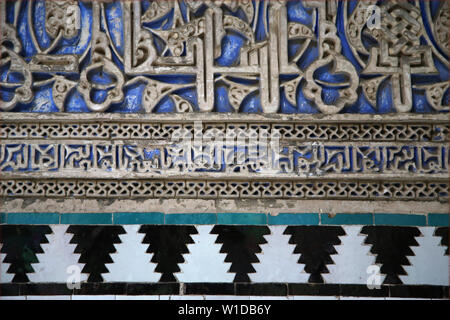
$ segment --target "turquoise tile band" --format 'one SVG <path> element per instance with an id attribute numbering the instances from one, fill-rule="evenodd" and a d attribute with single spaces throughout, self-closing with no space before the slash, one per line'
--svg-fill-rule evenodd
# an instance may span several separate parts
<path id="1" fill-rule="evenodd" d="M 332 217 L 323 213 L 281 213 L 276 216 L 264 213 L 173 213 L 167 214 L 160 212 L 128 212 L 106 213 L 62 213 L 46 212 L 40 213 L 0 212 L 0 224 L 79 224 L 106 225 L 110 224 L 119 225 L 145 224 L 154 225 L 214 225 L 218 224 L 227 225 L 381 225 L 404 226 L 434 226 L 438 227 L 449 226 L 449 215 L 442 213 L 432 213 L 420 215 L 416 214 L 372 213 L 339 213 Z"/>
<path id="2" fill-rule="evenodd" d="M 154 225 L 164 224 L 164 213 L 158 212 L 138 213 L 140 212 L 119 212 L 113 214 L 113 223 L 119 225 L 143 224 L 156 224 Z"/>
<path id="3" fill-rule="evenodd" d="M 7 222 L 7 213 L 0 213 L 0 224 L 6 224 Z"/>
<path id="4" fill-rule="evenodd" d="M 113 214 L 111 213 L 65 213 L 61 215 L 61 224 L 90 224 L 97 225 L 99 224 L 104 225 L 104 224 L 108 225 L 113 223 L 113 218 L 112 220 Z M 8 219 L 9 221 L 9 216 Z"/>
<path id="5" fill-rule="evenodd" d="M 322 213 L 320 217 L 321 223 L 323 225 L 371 225 L 374 223 L 373 218 L 373 214 L 367 213 L 369 214 L 360 214 L 356 213 L 352 214 L 344 213 L 337 214 L 331 218 L 329 215 Z"/>
<path id="6" fill-rule="evenodd" d="M 177 213 L 173 214 L 165 214 L 165 224 L 175 224 L 184 225 L 188 224 L 203 225 L 210 225 L 217 224 L 217 215 L 214 213 L 202 213 L 188 214 Z"/>
<path id="7" fill-rule="evenodd" d="M 440 214 L 430 213 L 428 216 L 428 225 L 431 226 L 449 226 L 450 215 L 448 214 Z"/>
<path id="8" fill-rule="evenodd" d="M 5 214 L 5 223 L 10 224 L 60 224 L 60 215 L 57 213 L 43 212 L 45 213 L 9 213 Z M 3 222 L 3 217 L 2 220 Z"/>
<path id="9" fill-rule="evenodd" d="M 426 226 L 426 215 L 399 214 L 378 213 L 374 215 L 374 225 L 385 225 L 406 226 Z"/>
<path id="10" fill-rule="evenodd" d="M 261 213 L 217 213 L 217 224 L 236 225 L 267 225 L 267 214 Z"/>
<path id="11" fill-rule="evenodd" d="M 268 224 L 271 225 L 319 225 L 319 215 L 316 213 L 281 213 L 276 216 L 268 216 Z"/>

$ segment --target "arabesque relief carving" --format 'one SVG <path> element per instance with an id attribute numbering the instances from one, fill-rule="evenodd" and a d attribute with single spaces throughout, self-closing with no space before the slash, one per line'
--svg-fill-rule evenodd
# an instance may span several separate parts
<path id="1" fill-rule="evenodd" d="M 415 103 L 423 105 L 421 112 L 448 111 L 448 6 L 447 2 L 363 1 L 353 3 L 335 1 L 97 1 L 1 1 L 0 8 L 2 66 L 7 70 L 1 85 L 2 91 L 1 111 L 37 111 L 44 112 L 73 111 L 96 112 L 188 112 L 339 113 L 416 112 Z M 49 99 L 45 103 L 40 100 L 44 95 Z"/>
<path id="2" fill-rule="evenodd" d="M 261 1 L 257 0 L 227 1 L 74 1 L 17 0 L 0 2 L 0 107 L 2 118 L 0 122 L 0 193 L 3 197 L 28 196 L 75 196 L 223 197 L 376 199 L 444 201 L 448 196 L 448 33 L 448 3 L 444 1 Z"/>

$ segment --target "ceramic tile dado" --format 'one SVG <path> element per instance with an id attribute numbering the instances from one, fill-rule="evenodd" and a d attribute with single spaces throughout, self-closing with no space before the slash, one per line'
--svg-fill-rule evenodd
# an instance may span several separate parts
<path id="1" fill-rule="evenodd" d="M 345 226 L 249 225 L 133 225 L 100 226 L 90 225 L 0 225 L 1 295 L 14 296 L 31 295 L 184 295 L 219 295 L 302 296 L 306 295 L 388 297 L 393 285 L 400 288 L 394 292 L 397 296 L 438 298 L 445 297 L 448 290 L 448 227 Z M 369 290 L 367 285 L 374 268 L 381 289 Z M 69 278 L 73 283 L 80 282 L 80 288 L 71 290 L 65 286 Z"/>

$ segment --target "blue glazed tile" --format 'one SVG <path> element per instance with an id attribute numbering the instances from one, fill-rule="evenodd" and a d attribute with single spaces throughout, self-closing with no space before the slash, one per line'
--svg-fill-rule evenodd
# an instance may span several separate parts
<path id="1" fill-rule="evenodd" d="M 118 213 L 114 213 L 113 220 L 114 224 L 126 225 L 137 224 L 164 224 L 164 214 L 160 212 L 144 212 L 140 213 L 136 212 L 122 212 Z"/>
<path id="2" fill-rule="evenodd" d="M 6 219 L 6 224 L 59 224 L 59 214 L 57 213 L 43 212 L 45 213 L 8 213 Z"/>
<path id="3" fill-rule="evenodd" d="M 7 213 L 0 213 L 0 224 L 6 224 L 7 220 L 6 222 L 7 217 Z"/>
<path id="4" fill-rule="evenodd" d="M 96 225 L 99 224 L 112 224 L 112 213 L 66 213 L 61 215 L 61 224 L 75 224 L 73 225 L 81 224 L 79 225 L 88 224 Z"/>
<path id="5" fill-rule="evenodd" d="M 432 213 L 428 214 L 428 225 L 431 226 L 449 226 L 450 215 L 448 214 L 439 214 Z"/>
<path id="6" fill-rule="evenodd" d="M 217 224 L 236 225 L 267 225 L 267 215 L 263 213 L 217 213 Z"/>
<path id="7" fill-rule="evenodd" d="M 180 225 L 197 224 L 201 225 L 216 224 L 217 222 L 217 217 L 215 213 L 187 213 L 183 214 L 165 214 L 165 224 L 169 225 L 170 224 L 182 224 Z"/>
<path id="8" fill-rule="evenodd" d="M 366 213 L 362 214 L 358 213 L 337 213 L 334 217 L 330 217 L 326 214 L 322 213 L 321 216 L 321 224 L 324 225 L 373 225 L 373 215 L 370 213 Z"/>
<path id="9" fill-rule="evenodd" d="M 374 216 L 375 225 L 382 225 L 405 226 L 426 226 L 426 215 L 399 214 L 379 213 L 375 213 Z"/>
<path id="10" fill-rule="evenodd" d="M 268 222 L 269 225 L 319 225 L 319 215 L 316 213 L 281 213 L 276 216 L 269 215 Z"/>

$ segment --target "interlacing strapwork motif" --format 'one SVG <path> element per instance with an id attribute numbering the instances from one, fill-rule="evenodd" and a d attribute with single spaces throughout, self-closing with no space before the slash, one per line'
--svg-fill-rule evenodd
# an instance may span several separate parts
<path id="1" fill-rule="evenodd" d="M 245 0 L 211 1 L 177 0 L 166 1 L 0 0 L 0 145 L 0 197 L 88 197 L 221 198 L 254 198 L 445 201 L 448 197 L 448 113 L 449 109 L 448 38 L 448 3 L 444 1 L 336 1 L 332 0 L 274 1 Z"/>
<path id="2" fill-rule="evenodd" d="M 274 113 L 340 113 L 437 112 L 448 111 L 448 3 L 444 1 L 289 1 L 197 1 L 187 0 L 165 1 L 135 1 L 18 0 L 0 2 L 1 57 L 0 64 L 0 107 L 1 111 L 62 112 L 251 112 Z"/>

